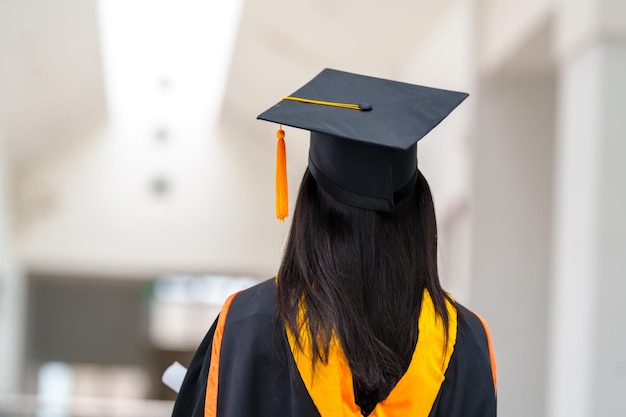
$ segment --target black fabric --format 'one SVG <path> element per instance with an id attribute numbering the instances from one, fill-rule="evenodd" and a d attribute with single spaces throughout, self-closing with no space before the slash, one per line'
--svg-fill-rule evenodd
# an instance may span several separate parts
<path id="1" fill-rule="evenodd" d="M 496 416 L 496 404 L 487 337 L 481 321 L 474 313 L 457 303 L 458 318 L 457 337 L 455 348 L 445 375 L 445 380 L 432 408 L 437 411 L 437 416 L 464 416 L 471 417 Z"/>
<path id="2" fill-rule="evenodd" d="M 467 97 L 467 93 L 445 90 L 346 72 L 327 68 L 290 96 L 308 99 L 349 104 L 369 103 L 373 108 L 368 111 L 362 111 L 286 100 L 282 100 L 256 118 L 259 119 L 366 144 L 406 150 L 412 146 L 434 128 Z"/>
<path id="3" fill-rule="evenodd" d="M 275 280 L 269 280 L 262 284 L 239 294 L 232 302 L 226 323 L 229 332 L 224 332 L 222 344 L 218 396 L 218 416 L 307 416 L 318 415 L 316 408 L 308 394 L 298 372 L 293 357 L 287 354 L 289 350 L 287 339 L 282 327 L 274 325 Z"/>
<path id="4" fill-rule="evenodd" d="M 407 150 L 400 150 L 375 146 L 364 145 L 359 142 L 340 140 L 328 135 L 312 132 L 309 154 L 309 168 L 312 174 L 322 189 L 338 200 L 355 207 L 366 209 L 389 212 L 393 210 L 394 205 L 406 197 L 405 193 L 401 198 L 395 194 L 400 190 L 405 188 L 417 174 L 417 143 Z"/>
<path id="5" fill-rule="evenodd" d="M 274 321 L 275 280 L 269 280 L 239 294 L 232 302 L 227 318 L 222 342 L 218 394 L 218 417 L 259 417 L 272 416 L 321 417 L 307 391 L 291 354 L 284 328 Z M 487 338 L 481 322 L 473 313 L 459 305 L 457 340 L 442 387 L 428 417 L 496 417 L 496 398 L 492 378 Z M 201 344 L 191 363 L 173 411 L 172 417 L 203 417 L 205 393 L 209 367 L 212 340 L 215 329 L 214 323 Z"/>
<path id="6" fill-rule="evenodd" d="M 216 319 L 199 346 L 195 354 L 190 363 L 173 409 L 173 416 L 204 416 L 205 395 L 210 363 L 210 356 L 214 334 L 217 324 L 217 319 Z"/>

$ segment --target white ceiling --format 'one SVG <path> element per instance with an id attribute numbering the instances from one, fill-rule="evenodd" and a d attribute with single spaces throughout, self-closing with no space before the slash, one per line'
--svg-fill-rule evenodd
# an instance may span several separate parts
<path id="1" fill-rule="evenodd" d="M 105 121 L 104 91 L 96 21 L 95 2 L 79 0 L 38 1 L 34 0 L 5 0 L 0 2 L 0 128 L 4 134 L 8 152 L 16 164 L 24 163 L 30 158 L 45 154 L 71 140 L 89 135 L 90 131 Z"/>
<path id="2" fill-rule="evenodd" d="M 273 103 L 281 96 L 292 91 L 325 67 L 331 67 L 385 77 L 392 77 L 402 70 L 419 45 L 422 35 L 432 27 L 452 0 L 427 1 L 403 0 L 387 3 L 374 0 L 309 0 L 297 2 L 285 0 L 245 1 L 241 19 L 240 28 L 232 60 L 221 118 L 222 124 L 241 135 L 249 135 L 258 125 L 254 124 L 256 115 Z M 18 167 L 90 135 L 106 122 L 105 94 L 100 52 L 96 0 L 0 0 L 0 128 L 5 137 L 8 155 Z"/>

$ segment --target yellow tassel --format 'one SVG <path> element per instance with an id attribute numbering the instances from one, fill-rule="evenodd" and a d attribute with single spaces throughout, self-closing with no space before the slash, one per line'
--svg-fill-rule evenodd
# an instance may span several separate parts
<path id="1" fill-rule="evenodd" d="M 284 138 L 285 133 L 282 127 L 276 132 L 277 142 L 276 171 L 276 215 L 279 220 L 282 221 L 288 216 L 288 190 L 286 166 L 286 152 Z"/>

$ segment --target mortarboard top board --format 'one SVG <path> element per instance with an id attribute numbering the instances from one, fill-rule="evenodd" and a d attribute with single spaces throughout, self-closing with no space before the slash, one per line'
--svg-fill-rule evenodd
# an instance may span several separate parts
<path id="1" fill-rule="evenodd" d="M 417 142 L 435 127 L 466 98 L 469 94 L 416 85 L 329 69 L 324 69 L 321 73 L 295 92 L 258 116 L 259 119 L 310 131 L 309 169 L 321 188 L 336 199 L 353 206 L 373 210 L 391 212 L 395 204 L 409 194 L 417 179 Z M 278 132 L 279 142 L 278 165 L 284 164 L 283 129 Z"/>

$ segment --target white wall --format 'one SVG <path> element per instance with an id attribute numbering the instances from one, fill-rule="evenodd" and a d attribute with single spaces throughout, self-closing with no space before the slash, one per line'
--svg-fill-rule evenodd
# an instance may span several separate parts
<path id="1" fill-rule="evenodd" d="M 141 158 L 146 157 L 141 153 L 126 153 L 129 147 L 104 134 L 92 143 L 54 160 L 49 160 L 30 176 L 25 176 L 20 186 L 31 189 L 46 187 L 55 197 L 53 209 L 40 214 L 17 232 L 17 242 L 23 257 L 33 269 L 43 268 L 52 272 L 92 271 L 97 275 L 115 274 L 142 275 L 174 271 L 241 273 L 265 278 L 272 274 L 280 248 L 281 238 L 287 226 L 275 220 L 273 200 L 274 156 L 274 139 L 268 136 L 267 144 L 260 140 L 256 145 L 239 142 L 226 134 L 208 141 L 200 136 L 192 143 L 156 144 L 151 151 L 158 158 L 177 153 L 186 163 L 160 170 L 152 170 Z M 156 175 L 164 175 L 171 183 L 171 190 L 164 195 L 153 195 L 149 181 Z"/>
<path id="2" fill-rule="evenodd" d="M 25 282 L 12 249 L 11 213 L 9 211 L 9 194 L 7 188 L 7 177 L 8 167 L 5 159 L 3 133 L 0 125 L 0 370 L 0 394 L 15 393 L 19 392 L 20 386 L 20 375 L 22 370 L 24 335 L 25 289 Z"/>
<path id="3" fill-rule="evenodd" d="M 476 33 L 478 40 L 477 63 L 480 70 L 484 75 L 496 74 L 500 67 L 510 60 L 514 58 L 519 47 L 524 43 L 528 36 L 546 21 L 551 15 L 556 0 L 528 0 L 524 1 L 510 0 L 476 0 L 477 20 Z"/>
<path id="4" fill-rule="evenodd" d="M 626 152 L 626 121 L 624 117 L 626 86 L 623 75 L 626 71 L 626 21 L 622 20 L 619 28 L 614 13 L 623 12 L 624 2 L 601 1 L 597 2 L 577 2 L 576 7 L 563 7 L 563 21 L 559 27 L 561 44 L 558 147 L 559 153 L 557 184 L 559 192 L 556 197 L 553 281 L 553 296 L 549 377 L 549 416 L 623 416 L 626 409 L 626 379 L 624 375 L 626 364 L 623 353 L 626 349 L 626 316 L 623 311 L 623 295 L 626 290 L 626 197 L 624 156 Z"/>
<path id="5" fill-rule="evenodd" d="M 546 361 L 547 332 L 546 321 L 549 285 L 552 193 L 553 126 L 555 87 L 554 80 L 548 76 L 544 78 L 523 78 L 483 81 L 478 112 L 478 128 L 475 145 L 474 177 L 472 205 L 473 221 L 471 282 L 473 306 L 485 317 L 491 328 L 498 364 L 499 413 L 508 416 L 539 416 L 543 414 L 545 403 L 545 384 L 543 378 Z"/>
<path id="6" fill-rule="evenodd" d="M 471 125 L 477 100 L 474 67 L 475 44 L 472 1 L 464 0 L 451 5 L 426 37 L 422 40 L 414 58 L 407 68 L 405 79 L 423 85 L 466 92 L 471 95 L 435 129 L 418 143 L 418 166 L 429 182 L 435 203 L 438 225 L 440 249 L 440 275 L 444 288 L 461 302 L 470 302 L 471 288 L 469 280 L 469 270 L 471 167 Z"/>

